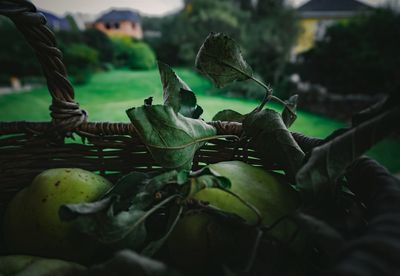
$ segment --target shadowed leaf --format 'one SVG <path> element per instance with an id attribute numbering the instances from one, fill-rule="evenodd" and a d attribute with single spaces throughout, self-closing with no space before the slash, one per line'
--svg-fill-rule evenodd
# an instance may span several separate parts
<path id="1" fill-rule="evenodd" d="M 113 258 L 102 264 L 95 265 L 89 269 L 86 275 L 91 276 L 104 276 L 115 275 L 126 276 L 130 275 L 141 276 L 177 276 L 181 275 L 169 268 L 165 264 L 151 259 L 144 256 L 141 256 L 133 251 L 128 250 L 124 250 L 117 253 Z"/>
<path id="2" fill-rule="evenodd" d="M 195 63 L 195 67 L 201 72 L 210 78 L 217 87 L 222 87 L 234 81 L 240 81 L 249 79 L 252 75 L 252 70 L 251 68 L 244 59 L 242 55 L 239 47 L 235 41 L 226 35 L 221 33 L 210 33 L 198 52 Z"/>
<path id="3" fill-rule="evenodd" d="M 293 179 L 299 169 L 302 165 L 305 155 L 292 136 L 285 125 L 280 114 L 273 110 L 269 109 L 265 109 L 261 111 L 248 114 L 243 122 L 243 129 L 246 136 L 250 138 L 250 144 L 260 155 L 265 166 L 269 167 L 275 163 L 284 168 L 286 174 Z"/>
<path id="4" fill-rule="evenodd" d="M 337 181 L 344 173 L 347 167 L 370 148 L 388 135 L 399 129 L 398 124 L 400 117 L 400 108 L 394 108 L 368 120 L 351 129 L 342 131 L 330 141 L 313 149 L 311 156 L 307 162 L 297 174 L 296 179 L 297 185 L 304 197 L 316 199 L 334 195 L 337 190 Z"/>
<path id="5" fill-rule="evenodd" d="M 292 96 L 286 101 L 287 104 L 284 109 L 282 113 L 282 117 L 283 121 L 288 128 L 294 123 L 297 118 L 297 115 L 290 112 L 289 108 L 292 110 L 290 111 L 296 112 L 298 99 L 298 95 L 297 94 Z"/>
<path id="6" fill-rule="evenodd" d="M 164 105 L 171 106 L 175 111 L 180 113 L 186 117 L 195 118 L 199 118 L 203 111 L 201 107 L 197 105 L 197 100 L 195 94 L 191 90 L 189 86 L 166 64 L 159 61 L 158 66 L 160 74 L 161 81 L 163 86 L 163 93 Z"/>
<path id="7" fill-rule="evenodd" d="M 226 121 L 237 122 L 241 123 L 244 119 L 245 115 L 243 115 L 240 113 L 230 109 L 227 109 L 223 110 L 214 115 L 214 116 L 212 119 L 212 121 Z"/>

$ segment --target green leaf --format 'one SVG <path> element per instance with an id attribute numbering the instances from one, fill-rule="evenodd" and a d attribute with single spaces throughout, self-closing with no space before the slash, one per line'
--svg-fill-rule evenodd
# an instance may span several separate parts
<path id="1" fill-rule="evenodd" d="M 297 172 L 302 166 L 305 155 L 292 136 L 285 125 L 280 114 L 273 110 L 269 109 L 265 109 L 261 111 L 248 114 L 243 122 L 243 130 L 246 136 L 250 138 L 250 146 L 260 155 L 265 167 L 269 168 L 276 163 L 283 168 L 286 174 L 293 179 Z"/>
<path id="2" fill-rule="evenodd" d="M 59 216 L 61 220 L 66 221 L 70 221 L 75 219 L 80 216 L 92 215 L 106 210 L 116 201 L 117 197 L 108 197 L 101 200 L 94 202 L 89 203 L 71 204 L 61 205 L 59 211 Z"/>
<path id="3" fill-rule="evenodd" d="M 170 208 L 176 210 L 172 210 L 173 214 L 170 214 L 169 220 L 167 228 L 167 231 L 162 238 L 158 239 L 159 240 L 152 241 L 142 250 L 141 255 L 148 256 L 152 256 L 157 253 L 159 249 L 163 246 L 174 229 L 178 222 L 183 212 L 183 206 L 175 206 L 175 208 Z"/>
<path id="4" fill-rule="evenodd" d="M 152 178 L 147 174 L 135 172 L 129 174 L 121 178 L 115 186 L 106 195 L 106 197 L 96 202 L 64 205 L 60 210 L 60 216 L 62 220 L 72 221 L 74 227 L 77 231 L 86 235 L 101 244 L 113 249 L 117 249 L 128 248 L 136 250 L 141 248 L 145 245 L 149 238 L 145 223 L 148 217 L 180 196 L 179 190 L 162 198 L 156 199 L 156 192 L 161 191 L 169 184 L 181 185 L 188 182 L 188 172 L 178 172 L 174 170 L 156 176 Z M 151 248 L 154 252 L 157 248 L 156 244 L 161 246 L 162 241 L 157 241 Z"/>
<path id="5" fill-rule="evenodd" d="M 146 193 L 153 194 L 163 189 L 166 185 L 171 184 L 183 185 L 189 181 L 189 172 L 187 171 L 179 171 L 174 170 L 166 172 L 154 177 L 148 181 L 148 183 L 145 188 Z"/>
<path id="6" fill-rule="evenodd" d="M 181 184 L 177 183 L 178 185 L 187 184 L 189 185 L 184 185 L 181 192 L 184 197 L 189 198 L 198 192 L 203 189 L 209 188 L 213 188 L 230 189 L 231 183 L 229 179 L 220 175 L 214 171 L 209 167 L 205 167 L 190 174 L 190 178 L 186 182 Z"/>
<path id="7" fill-rule="evenodd" d="M 119 196 L 119 201 L 116 205 L 114 211 L 117 212 L 120 210 L 127 210 L 131 205 L 135 196 L 139 193 L 142 188 L 143 190 L 145 180 L 149 179 L 150 177 L 149 175 L 144 173 L 138 172 L 132 172 L 120 178 L 117 182 L 102 198 L 106 198 L 115 195 Z"/>
<path id="8" fill-rule="evenodd" d="M 294 123 L 297 118 L 297 115 L 294 113 L 292 112 L 296 112 L 298 99 L 298 95 L 297 94 L 292 96 L 286 101 L 286 105 L 282 113 L 283 122 L 284 122 L 287 128 L 288 128 Z"/>
<path id="9" fill-rule="evenodd" d="M 214 139 L 216 134 L 216 129 L 201 120 L 188 118 L 178 113 L 175 113 L 172 107 L 159 105 L 155 105 L 150 107 L 144 106 L 127 110 L 127 113 L 137 133 L 150 152 L 156 162 L 160 164 L 164 168 L 181 170 L 182 169 L 190 170 L 195 152 L 208 140 Z"/>
<path id="10" fill-rule="evenodd" d="M 133 251 L 128 250 L 124 250 L 118 252 L 113 258 L 102 264 L 96 265 L 91 267 L 85 275 L 92 276 L 124 275 L 147 276 L 179 276 L 180 274 L 167 267 L 166 265 L 162 263 L 138 254 Z"/>
<path id="11" fill-rule="evenodd" d="M 307 233 L 312 240 L 314 244 L 318 245 L 319 249 L 322 249 L 324 253 L 328 254 L 333 257 L 334 257 L 339 250 L 344 245 L 344 239 L 339 232 L 325 222 L 315 217 L 302 213 L 297 213 L 294 217 L 295 220 L 303 230 L 306 234 Z"/>
<path id="12" fill-rule="evenodd" d="M 210 78 L 217 87 L 222 87 L 234 81 L 240 81 L 252 78 L 252 70 L 251 68 L 244 59 L 242 55 L 239 47 L 235 41 L 226 35 L 221 33 L 210 33 L 201 47 L 196 57 L 195 66 L 198 70 Z"/>
<path id="13" fill-rule="evenodd" d="M 197 99 L 195 95 L 191 90 L 187 84 L 166 64 L 159 61 L 158 66 L 160 74 L 161 81 L 163 86 L 163 91 L 164 105 L 171 106 L 175 112 L 179 112 L 186 117 L 198 119 L 203 112 L 201 107 L 197 105 Z"/>
<path id="14" fill-rule="evenodd" d="M 203 110 L 201 106 L 197 105 L 197 99 L 195 95 L 192 91 L 181 89 L 179 93 L 180 101 L 180 106 L 179 113 L 186 117 L 197 119 L 200 117 L 203 112 Z"/>
<path id="15" fill-rule="evenodd" d="M 240 113 L 230 109 L 227 109 L 220 111 L 216 114 L 215 114 L 211 121 L 226 121 L 237 122 L 241 123 L 244 119 L 245 115 L 243 115 Z"/>
<path id="16" fill-rule="evenodd" d="M 146 231 L 144 223 L 146 216 L 146 212 L 140 209 L 132 208 L 127 211 L 122 211 L 118 213 L 114 213 L 113 204 L 106 210 L 100 210 L 96 213 L 84 214 L 82 212 L 74 219 L 73 223 L 76 230 L 87 235 L 100 243 L 105 244 L 114 248 L 125 248 L 125 247 L 134 249 L 139 247 L 144 244 L 146 237 Z M 75 206 L 75 209 L 82 207 L 82 204 L 67 205 L 65 206 L 71 209 Z"/>
<path id="17" fill-rule="evenodd" d="M 400 116 L 400 107 L 396 107 L 383 113 L 379 113 L 360 124 L 344 132 L 340 131 L 338 136 L 320 146 L 314 148 L 310 157 L 307 162 L 296 175 L 297 186 L 304 197 L 308 199 L 317 200 L 323 200 L 327 197 L 331 197 L 335 195 L 340 185 L 338 185 L 338 179 L 344 174 L 347 167 L 374 145 L 392 133 L 399 130 L 398 123 Z"/>

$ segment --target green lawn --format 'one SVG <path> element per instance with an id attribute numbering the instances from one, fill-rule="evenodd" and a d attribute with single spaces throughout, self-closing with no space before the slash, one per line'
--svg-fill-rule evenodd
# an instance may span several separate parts
<path id="1" fill-rule="evenodd" d="M 131 107 L 142 105 L 145 97 L 153 96 L 155 103 L 162 103 L 162 89 L 157 70 L 149 71 L 118 71 L 97 73 L 88 84 L 75 87 L 76 99 L 88 113 L 90 121 L 114 121 L 129 122 L 124 110 Z M 0 121 L 17 120 L 29 120 L 36 121 L 49 120 L 49 114 L 48 107 L 51 100 L 46 88 L 41 88 L 25 94 L 13 94 L 0 96 Z M 215 96 L 209 93 L 212 89 L 212 84 L 189 69 L 176 69 L 178 73 L 198 95 L 198 102 L 205 111 L 204 118 L 209 121 L 214 114 L 223 109 L 229 108 L 243 113 L 248 112 L 257 105 L 257 101 Z M 307 135 L 318 137 L 325 137 L 335 129 L 344 126 L 344 123 L 305 112 L 300 111 L 296 122 L 292 127 L 293 131 L 301 132 Z M 388 139 L 371 150 L 370 154 L 394 172 L 400 172 L 400 151 L 400 140 Z M 280 109 L 278 105 L 272 107 Z"/>

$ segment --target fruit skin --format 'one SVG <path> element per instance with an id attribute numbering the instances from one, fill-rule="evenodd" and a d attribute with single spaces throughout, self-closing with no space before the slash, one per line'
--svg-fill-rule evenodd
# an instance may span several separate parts
<path id="1" fill-rule="evenodd" d="M 31 185 L 20 191 L 11 201 L 6 211 L 4 219 L 4 239 L 8 250 L 12 253 L 64 258 L 72 260 L 79 259 L 79 255 L 83 254 L 85 250 L 84 241 L 75 234 L 70 223 L 61 221 L 58 213 L 61 205 L 66 204 L 94 201 L 98 199 L 111 187 L 111 183 L 104 178 L 91 172 L 76 168 L 59 168 L 47 170 L 36 176 Z"/>
<path id="2" fill-rule="evenodd" d="M 238 195 L 244 200 L 248 202 L 258 209 L 262 216 L 262 224 L 267 226 L 272 224 L 282 217 L 295 211 L 300 204 L 300 198 L 298 192 L 286 182 L 283 179 L 281 175 L 274 173 L 268 172 L 261 168 L 254 167 L 240 161 L 228 161 L 209 165 L 209 168 L 215 173 L 230 179 L 232 185 L 230 191 Z M 194 198 L 200 200 L 207 201 L 212 205 L 225 211 L 234 213 L 245 219 L 248 223 L 253 224 L 257 222 L 257 215 L 249 208 L 232 195 L 216 188 L 204 189 L 197 193 Z M 269 232 L 278 239 L 288 239 L 292 233 L 293 227 L 287 226 L 293 224 L 290 222 L 283 222 Z"/>
<path id="3" fill-rule="evenodd" d="M 206 266 L 211 261 L 216 258 L 220 261 L 235 262 L 238 258 L 232 258 L 248 253 L 255 236 L 250 233 L 251 230 L 224 224 L 211 215 L 203 213 L 189 213 L 182 217 L 168 239 L 167 245 L 173 262 L 178 266 L 185 270 Z M 262 215 L 262 224 L 269 225 L 283 216 L 291 213 L 297 209 L 301 201 L 298 194 L 288 183 L 281 180 L 278 174 L 270 173 L 260 168 L 254 167 L 239 161 L 229 161 L 213 164 L 208 166 L 215 174 L 226 177 L 231 181 L 232 186 L 230 190 L 258 209 Z M 237 214 L 251 224 L 257 221 L 257 215 L 237 198 L 222 190 L 215 188 L 207 188 L 196 193 L 192 198 L 208 202 L 212 205 L 224 211 Z M 290 222 L 284 221 L 268 233 L 278 239 L 288 240 L 297 227 Z"/>
<path id="4" fill-rule="evenodd" d="M 33 275 L 37 276 L 46 275 L 74 275 L 80 272 L 84 272 L 86 268 L 83 266 L 78 264 L 56 259 L 47 259 L 39 257 L 26 255 L 13 255 L 9 256 L 0 256 L 0 275 L 13 275 L 28 276 Z"/>

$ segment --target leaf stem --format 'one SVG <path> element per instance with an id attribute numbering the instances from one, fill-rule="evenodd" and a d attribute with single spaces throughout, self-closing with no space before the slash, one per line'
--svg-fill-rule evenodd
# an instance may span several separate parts
<path id="1" fill-rule="evenodd" d="M 271 99 L 279 103 L 280 103 L 286 107 L 293 116 L 296 116 L 296 114 L 292 109 L 286 102 L 275 96 L 271 95 Z"/>
<path id="2" fill-rule="evenodd" d="M 295 112 L 294 112 L 288 104 L 279 98 L 275 96 L 271 95 L 273 94 L 273 89 L 268 85 L 267 85 L 258 79 L 237 67 L 227 62 L 218 60 L 218 59 L 210 55 L 208 56 L 212 57 L 223 64 L 233 69 L 242 74 L 248 78 L 252 80 L 266 90 L 266 93 L 261 103 L 260 104 L 253 112 L 257 112 L 262 110 L 262 109 L 271 99 L 284 105 L 289 111 L 292 115 L 296 116 Z"/>

